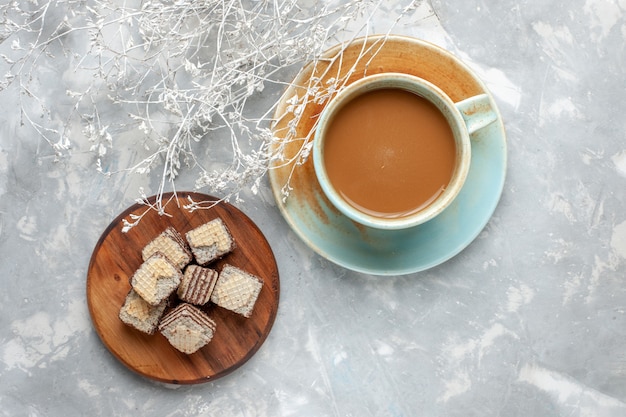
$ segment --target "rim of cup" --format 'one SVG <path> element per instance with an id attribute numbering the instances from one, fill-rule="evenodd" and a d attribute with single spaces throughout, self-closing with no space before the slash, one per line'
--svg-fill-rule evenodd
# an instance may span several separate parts
<path id="1" fill-rule="evenodd" d="M 453 101 L 437 86 L 417 76 L 399 73 L 383 73 L 364 77 L 346 86 L 335 95 L 321 112 L 314 136 L 313 149 L 313 163 L 316 176 L 324 193 L 330 201 L 341 213 L 358 223 L 373 228 L 395 230 L 413 227 L 432 219 L 445 210 L 454 200 L 462 188 L 468 173 L 471 157 L 471 145 L 468 131 L 463 117 Z M 455 168 L 450 181 L 443 192 L 431 203 L 422 209 L 402 217 L 386 218 L 373 216 L 357 209 L 344 200 L 334 187 L 328 177 L 324 163 L 324 147 L 325 133 L 335 114 L 349 102 L 362 94 L 381 89 L 400 89 L 411 92 L 433 103 L 445 117 L 452 130 L 455 142 L 456 156 Z"/>

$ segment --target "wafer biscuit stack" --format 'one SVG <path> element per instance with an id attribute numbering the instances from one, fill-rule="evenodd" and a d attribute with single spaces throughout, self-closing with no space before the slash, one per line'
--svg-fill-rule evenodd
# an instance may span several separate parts
<path id="1" fill-rule="evenodd" d="M 248 318 L 251 314 L 263 284 L 262 280 L 258 277 L 232 265 L 226 264 L 220 273 L 211 297 L 211 301 L 221 307 L 232 311 Z"/>
<path id="2" fill-rule="evenodd" d="M 155 306 L 149 304 L 133 290 L 131 289 L 127 295 L 125 301 L 120 310 L 119 315 L 120 320 L 126 324 L 146 334 L 152 334 L 156 331 L 157 327 L 167 305 L 167 301 L 165 300 Z"/>
<path id="3" fill-rule="evenodd" d="M 196 260 L 199 265 L 206 265 L 211 262 L 224 256 L 235 248 L 235 242 L 229 230 L 221 218 L 217 218 L 196 228 L 186 233 L 186 239 Z"/>
<path id="4" fill-rule="evenodd" d="M 219 274 L 215 270 L 195 265 L 189 265 L 185 270 L 182 280 L 177 290 L 177 294 L 180 300 L 196 305 L 203 305 L 209 302 L 211 294 L 213 290 Z"/>
<path id="5" fill-rule="evenodd" d="M 210 342 L 216 329 L 216 323 L 201 310 L 188 303 L 182 303 L 168 313 L 163 318 L 158 326 L 159 330 L 174 348 L 186 354 L 192 354 Z"/>
<path id="6" fill-rule="evenodd" d="M 183 235 L 172 227 L 168 227 L 144 247 L 141 252 L 143 262 L 130 278 L 131 288 L 118 314 L 122 322 L 146 334 L 154 334 L 158 330 L 176 350 L 191 355 L 212 341 L 217 324 L 201 308 L 211 303 L 245 317 L 250 317 L 263 286 L 262 278 L 227 263 L 228 259 L 221 260 L 225 264 L 219 273 L 210 264 L 228 255 L 237 246 L 233 237 L 222 219 L 216 218 L 189 231 Z"/>
<path id="7" fill-rule="evenodd" d="M 182 270 L 192 259 L 192 255 L 187 245 L 182 236 L 177 230 L 172 227 L 168 227 L 158 236 L 146 245 L 142 251 L 142 257 L 144 261 L 157 252 L 161 253 L 165 256 L 175 265 Z"/>
<path id="8" fill-rule="evenodd" d="M 166 258 L 163 254 L 157 252 L 143 262 L 131 277 L 131 286 L 147 303 L 154 306 L 166 299 L 176 290 L 182 278 L 182 274 L 180 270 Z"/>

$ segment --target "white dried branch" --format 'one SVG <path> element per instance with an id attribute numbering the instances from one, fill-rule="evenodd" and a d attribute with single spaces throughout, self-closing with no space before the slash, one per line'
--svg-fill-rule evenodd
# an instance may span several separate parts
<path id="1" fill-rule="evenodd" d="M 83 125 L 82 133 L 94 157 L 95 168 L 104 174 L 146 175 L 153 172 L 160 177 L 157 204 L 149 204 L 144 194 L 138 201 L 164 215 L 167 203 L 160 199 L 168 188 L 175 190 L 175 181 L 184 168 L 196 172 L 196 189 L 205 189 L 226 199 L 239 199 L 241 191 L 248 188 L 256 195 L 272 162 L 302 164 L 310 153 L 308 138 L 298 138 L 292 129 L 284 140 L 301 143 L 300 152 L 291 160 L 286 160 L 269 126 L 275 106 L 270 105 L 258 114 L 258 106 L 251 104 L 270 84 L 287 88 L 286 70 L 316 61 L 330 45 L 371 33 L 371 15 L 385 4 L 384 0 L 311 1 L 290 0 L 32 0 L 10 2 L 0 6 L 0 67 L 5 76 L 0 81 L 0 90 L 17 89 L 22 122 L 31 126 L 50 147 L 57 159 L 67 155 L 80 139 L 73 138 L 71 128 L 78 121 Z M 311 80 L 305 95 L 289 100 L 295 123 L 307 102 L 322 103 L 344 85 L 346 79 L 336 76 L 330 84 L 320 85 L 320 79 Z M 65 85 L 59 84 L 67 100 L 64 107 L 45 102 L 41 78 L 44 71 L 57 71 L 56 76 L 65 77 Z M 137 132 L 134 146 L 137 157 L 127 165 L 114 170 L 105 169 L 129 144 L 120 136 L 131 129 Z M 137 224 L 143 215 L 124 222 L 125 231 Z M 398 17 L 413 10 L 420 1 L 411 1 Z M 190 202 L 187 208 L 194 210 L 206 206 L 205 202 Z M 52 63 L 60 59 L 68 62 L 69 67 L 60 69 Z M 284 196 L 289 195 L 290 185 L 285 183 Z M 363 23 L 354 28 L 355 20 Z"/>

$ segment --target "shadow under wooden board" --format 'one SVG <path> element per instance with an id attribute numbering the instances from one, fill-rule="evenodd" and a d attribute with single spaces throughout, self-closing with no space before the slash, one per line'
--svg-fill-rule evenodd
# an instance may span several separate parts
<path id="1" fill-rule="evenodd" d="M 92 322 L 102 341 L 112 354 L 130 369 L 148 378 L 162 382 L 177 384 L 193 384 L 211 381 L 228 374 L 243 364 L 254 355 L 269 334 L 277 313 L 280 289 L 278 268 L 271 247 L 258 227 L 241 211 L 228 203 L 220 202 L 211 208 L 191 212 L 183 207 L 188 201 L 188 195 L 195 201 L 217 201 L 214 197 L 197 193 L 177 192 L 175 196 L 169 193 L 163 196 L 164 203 L 171 197 L 165 211 L 172 216 L 159 215 L 154 209 L 147 212 L 138 224 L 126 233 L 122 231 L 122 219 L 128 219 L 131 214 L 140 215 L 148 209 L 145 205 L 135 204 L 124 211 L 109 225 L 95 246 L 89 265 L 87 279 L 87 300 Z M 124 324 L 117 315 L 130 289 L 129 279 L 142 262 L 141 249 L 170 225 L 182 234 L 218 217 L 223 220 L 231 232 L 237 246 L 231 253 L 209 266 L 219 271 L 226 262 L 262 278 L 263 285 L 251 316 L 248 318 L 209 303 L 201 308 L 216 322 L 216 329 L 212 340 L 197 352 L 189 355 L 179 352 L 158 331 L 153 335 L 147 335 Z M 152 204 L 157 200 L 154 196 L 148 199 Z"/>

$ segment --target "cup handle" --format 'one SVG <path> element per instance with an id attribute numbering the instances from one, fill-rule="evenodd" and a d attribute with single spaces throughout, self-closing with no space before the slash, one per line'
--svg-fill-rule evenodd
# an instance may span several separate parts
<path id="1" fill-rule="evenodd" d="M 455 103 L 455 105 L 460 112 L 467 126 L 468 133 L 471 134 L 487 126 L 496 120 L 497 120 L 497 113 L 492 109 L 490 97 L 486 94 L 481 94 L 463 100 L 459 102 Z"/>

